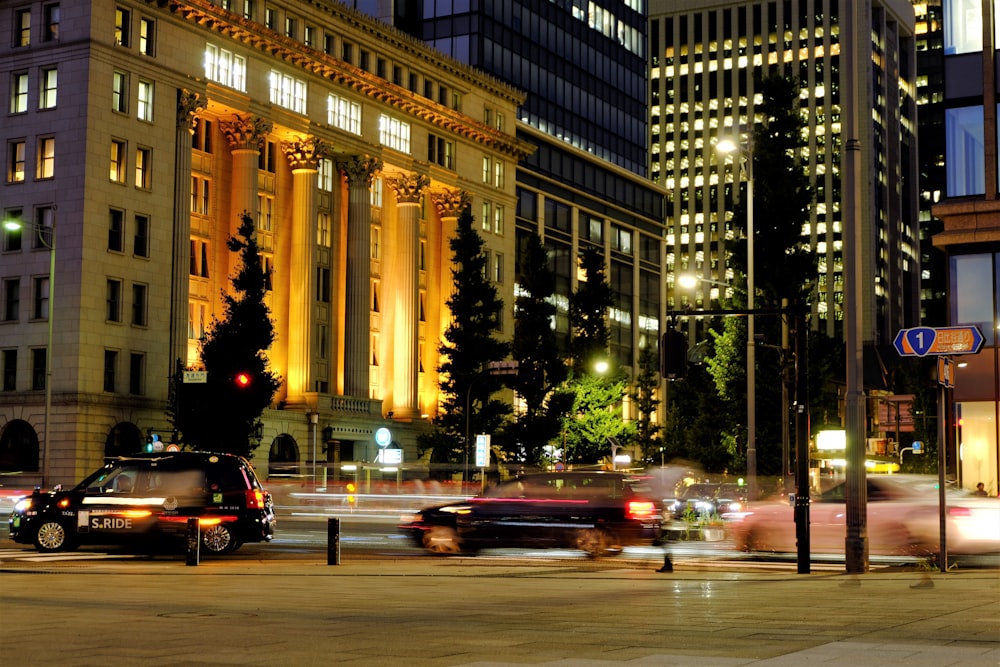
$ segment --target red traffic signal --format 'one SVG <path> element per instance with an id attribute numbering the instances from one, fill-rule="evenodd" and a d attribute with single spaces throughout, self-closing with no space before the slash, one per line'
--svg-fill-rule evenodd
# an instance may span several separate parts
<path id="1" fill-rule="evenodd" d="M 243 372 L 239 372 L 234 377 L 234 381 L 235 385 L 239 388 L 247 388 L 251 383 L 251 377 L 249 373 Z"/>

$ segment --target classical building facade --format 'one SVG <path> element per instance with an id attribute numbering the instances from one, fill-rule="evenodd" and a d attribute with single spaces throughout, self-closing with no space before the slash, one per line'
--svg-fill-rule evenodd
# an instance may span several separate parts
<path id="1" fill-rule="evenodd" d="M 244 211 L 252 217 L 270 281 L 267 299 L 278 336 L 268 355 L 272 369 L 284 379 L 274 407 L 266 412 L 255 464 L 308 475 L 311 465 L 375 460 L 374 431 L 387 425 L 406 462 L 416 460 L 416 438 L 435 415 L 438 406 L 437 347 L 449 316 L 444 304 L 451 287 L 449 239 L 462 206 L 471 206 L 490 257 L 490 273 L 506 303 L 514 301 L 515 169 L 535 148 L 514 134 L 516 112 L 525 97 L 517 89 L 430 49 L 420 41 L 337 3 L 248 0 L 123 1 L 119 2 L 14 2 L 0 9 L 0 62 L 10 81 L 3 91 L 5 161 L 0 203 L 5 220 L 20 220 L 21 230 L 5 230 L 0 258 L 0 365 L 0 471 L 24 483 L 70 483 L 109 454 L 134 451 L 153 433 L 168 442 L 172 432 L 164 412 L 175 363 L 197 369 L 199 341 L 221 309 L 237 259 L 225 246 Z M 507 318 L 502 335 L 511 336 L 514 323 Z"/>

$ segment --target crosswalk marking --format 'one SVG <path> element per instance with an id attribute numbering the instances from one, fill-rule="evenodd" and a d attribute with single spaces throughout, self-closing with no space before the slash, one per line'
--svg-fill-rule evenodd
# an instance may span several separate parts
<path id="1" fill-rule="evenodd" d="M 71 552 L 41 553 L 31 550 L 0 549 L 0 563 L 9 560 L 15 560 L 21 562 L 53 562 L 87 560 L 117 559 L 126 558 L 136 558 L 135 554 L 111 554 L 99 552 Z"/>

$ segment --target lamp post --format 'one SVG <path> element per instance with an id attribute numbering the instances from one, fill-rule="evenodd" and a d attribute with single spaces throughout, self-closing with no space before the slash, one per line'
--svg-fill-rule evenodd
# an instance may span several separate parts
<path id="1" fill-rule="evenodd" d="M 47 324 L 47 337 L 45 379 L 45 402 L 43 427 L 44 437 L 42 452 L 41 477 L 41 486 L 45 487 L 48 480 L 48 474 L 50 454 L 50 422 L 52 395 L 52 365 L 54 302 L 55 295 L 54 288 L 54 281 L 56 261 L 56 244 L 55 213 L 53 209 L 50 226 L 31 223 L 31 228 L 38 234 L 39 242 L 49 250 L 48 301 Z M 26 225 L 23 221 L 16 219 L 4 220 L 4 227 L 11 231 L 23 229 Z M 48 231 L 48 240 L 45 239 Z"/>

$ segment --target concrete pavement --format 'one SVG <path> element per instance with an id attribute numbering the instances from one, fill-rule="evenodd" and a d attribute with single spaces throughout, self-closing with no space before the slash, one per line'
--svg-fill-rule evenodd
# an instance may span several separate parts
<path id="1" fill-rule="evenodd" d="M 877 571 L 858 576 L 830 572 L 796 575 L 794 564 L 766 571 L 695 568 L 678 563 L 673 574 L 662 574 L 645 564 L 610 559 L 596 562 L 516 561 L 467 558 L 403 559 L 345 560 L 336 567 L 313 561 L 234 562 L 216 558 L 191 568 L 182 561 L 46 564 L 43 569 L 0 566 L 0 662 L 6 665 L 140 665 L 144 667 L 220 665 L 385 665 L 447 667 L 713 665 L 718 667 L 815 665 L 1000 666 L 1000 570 L 970 570 L 945 573 Z"/>

